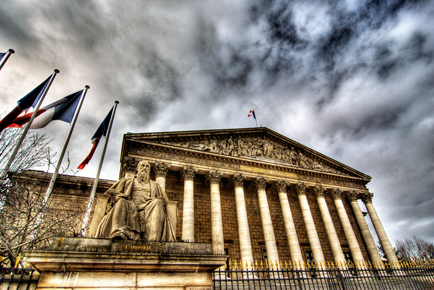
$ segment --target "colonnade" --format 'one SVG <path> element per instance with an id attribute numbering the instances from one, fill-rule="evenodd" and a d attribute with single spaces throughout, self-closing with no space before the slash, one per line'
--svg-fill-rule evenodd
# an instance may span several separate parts
<path id="1" fill-rule="evenodd" d="M 315 262 L 325 262 L 325 258 L 309 204 L 306 195 L 308 187 L 305 183 L 290 184 L 290 182 L 283 180 L 279 180 L 273 184 L 277 188 L 292 263 L 303 264 L 304 259 L 287 194 L 287 185 L 294 186 L 300 206 L 309 243 Z M 373 238 L 357 201 L 357 193 L 353 191 L 344 194 L 340 188 L 332 188 L 328 190 L 331 194 L 355 265 L 362 266 L 364 259 L 357 239 L 342 200 L 344 196 L 348 198 L 353 211 L 371 260 L 375 264 L 382 265 L 381 260 Z M 235 187 L 235 198 L 241 261 L 244 268 L 248 268 L 253 260 L 253 255 L 244 190 L 245 175 L 241 174 L 235 174 L 230 178 Z M 221 179 L 222 173 L 218 171 L 210 171 L 206 176 L 210 184 L 211 204 L 212 240 L 213 253 L 224 253 L 224 239 L 220 192 L 219 184 Z M 267 179 L 263 177 L 257 177 L 252 184 L 256 186 L 259 204 L 265 244 L 268 260 L 275 262 L 279 260 L 275 236 L 266 191 Z M 182 240 L 194 243 L 194 178 L 197 171 L 192 167 L 185 167 L 182 173 L 184 181 L 184 195 L 182 229 Z M 345 257 L 328 207 L 324 195 L 326 191 L 321 185 L 316 185 L 313 189 L 336 264 L 345 267 Z M 397 262 L 396 256 L 372 203 L 372 194 L 362 196 L 381 243 L 390 262 Z M 160 163 L 157 167 L 156 181 L 164 188 L 167 166 Z"/>

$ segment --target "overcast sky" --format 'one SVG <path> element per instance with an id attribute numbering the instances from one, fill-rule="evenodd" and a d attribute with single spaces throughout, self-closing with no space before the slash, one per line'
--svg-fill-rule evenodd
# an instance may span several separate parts
<path id="1" fill-rule="evenodd" d="M 371 176 L 368 187 L 375 195 L 373 201 L 391 241 L 418 235 L 434 243 L 434 1 L 383 0 L 379 1 L 224 1 L 54 1 L 2 1 L 0 8 L 0 52 L 6 52 L 10 47 L 16 51 L 0 72 L 1 113 L 11 110 L 17 101 L 49 76 L 55 68 L 60 70 L 46 98 L 45 105 L 90 85 L 89 90 L 69 146 L 72 168 L 78 166 L 91 149 L 90 139 L 116 100 L 120 100 L 101 177 L 115 180 L 118 176 L 122 135 L 128 133 L 255 127 L 254 118 L 247 118 L 248 110 L 255 109 L 258 123 Z M 55 138 L 54 146 L 60 151 L 69 126 L 57 120 L 43 129 Z M 99 157 L 94 157 L 90 164 L 77 175 L 94 177 Z M 100 156 L 101 145 L 95 156 Z"/>

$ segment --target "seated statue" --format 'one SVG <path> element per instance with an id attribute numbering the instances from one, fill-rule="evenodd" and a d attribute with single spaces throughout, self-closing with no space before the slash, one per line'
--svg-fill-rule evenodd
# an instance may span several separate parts
<path id="1" fill-rule="evenodd" d="M 150 173 L 151 165 L 146 161 L 142 161 L 137 165 L 136 176 L 133 178 L 123 178 L 114 184 L 106 193 L 112 195 L 116 202 L 109 212 L 103 217 L 96 231 L 96 238 L 103 238 L 154 241 L 176 241 L 174 226 L 167 212 L 167 202 L 169 201 L 165 192 L 158 183 L 150 180 Z"/>

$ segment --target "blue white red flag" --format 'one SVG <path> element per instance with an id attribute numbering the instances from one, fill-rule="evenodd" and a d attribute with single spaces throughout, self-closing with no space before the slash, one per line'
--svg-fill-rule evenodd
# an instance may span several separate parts
<path id="1" fill-rule="evenodd" d="M 88 164 L 92 157 L 102 136 L 106 136 L 110 122 L 111 116 L 112 116 L 113 108 L 112 108 L 91 139 L 91 144 L 93 144 L 93 146 L 90 152 L 83 162 L 79 165 L 77 169 L 82 169 Z"/>
<path id="2" fill-rule="evenodd" d="M 7 127 L 12 124 L 15 119 L 25 110 L 27 110 L 31 107 L 35 107 L 42 95 L 48 85 L 49 81 L 52 76 L 50 76 L 43 82 L 37 87 L 17 102 L 18 105 L 7 115 L 0 121 L 0 133 Z"/>
<path id="3" fill-rule="evenodd" d="M 72 120 L 80 99 L 83 90 L 82 90 L 65 97 L 42 108 L 38 110 L 37 114 L 30 127 L 30 129 L 39 129 L 45 127 L 49 123 L 54 120 L 60 120 L 69 123 L 71 123 Z M 21 128 L 26 125 L 34 112 L 30 112 L 22 116 L 18 117 L 9 125 L 6 127 L 12 127 Z"/>
<path id="4" fill-rule="evenodd" d="M 254 116 L 253 117 L 256 121 L 256 118 L 254 110 L 250 110 L 248 114 L 248 117 Z"/>

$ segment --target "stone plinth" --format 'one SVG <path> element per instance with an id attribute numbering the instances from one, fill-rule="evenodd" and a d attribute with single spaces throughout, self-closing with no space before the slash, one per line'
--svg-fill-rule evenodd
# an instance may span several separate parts
<path id="1" fill-rule="evenodd" d="M 212 289 L 212 271 L 226 263 L 227 255 L 213 255 L 211 244 L 164 242 L 121 241 L 104 239 L 69 238 L 54 238 L 49 249 L 30 251 L 26 253 L 27 261 L 41 273 L 37 289 L 152 289 Z"/>

